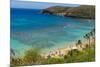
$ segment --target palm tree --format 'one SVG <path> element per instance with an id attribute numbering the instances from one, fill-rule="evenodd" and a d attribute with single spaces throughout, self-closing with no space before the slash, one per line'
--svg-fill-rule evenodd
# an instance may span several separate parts
<path id="1" fill-rule="evenodd" d="M 95 39 L 94 38 L 94 32 L 92 31 L 91 30 L 90 35 L 94 42 Z"/>
<path id="2" fill-rule="evenodd" d="M 78 40 L 77 44 L 76 45 L 76 46 L 80 45 L 81 47 L 82 43 L 81 40 Z"/>
<path id="3" fill-rule="evenodd" d="M 88 33 L 83 37 L 86 38 L 89 42 L 89 46 L 90 44 L 90 33 Z"/>
<path id="4" fill-rule="evenodd" d="M 91 31 L 92 33 L 92 37 L 95 43 L 95 28 Z"/>
<path id="5" fill-rule="evenodd" d="M 89 41 L 89 46 L 90 44 L 91 37 L 90 39 L 91 36 L 93 40 L 94 39 L 95 42 L 95 29 L 92 29 L 94 30 L 90 30 L 92 31 L 87 34 L 86 33 L 86 37 Z"/>

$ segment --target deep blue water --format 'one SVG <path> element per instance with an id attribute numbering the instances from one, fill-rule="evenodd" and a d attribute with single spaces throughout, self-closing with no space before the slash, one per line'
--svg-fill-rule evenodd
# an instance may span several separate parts
<path id="1" fill-rule="evenodd" d="M 66 17 L 51 15 L 41 14 L 41 10 L 29 9 L 11 9 L 11 48 L 16 50 L 19 51 L 23 51 L 21 50 L 33 47 L 44 49 L 49 49 L 49 50 L 53 48 L 58 48 L 63 47 L 69 45 L 71 44 L 69 43 L 75 42 L 79 39 L 80 39 L 87 33 L 93 29 L 95 25 L 95 20 L 85 19 L 80 19 L 76 18 Z"/>

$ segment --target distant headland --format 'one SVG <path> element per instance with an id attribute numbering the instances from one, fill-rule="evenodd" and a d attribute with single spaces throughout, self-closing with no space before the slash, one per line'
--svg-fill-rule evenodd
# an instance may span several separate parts
<path id="1" fill-rule="evenodd" d="M 95 6 L 93 5 L 81 5 L 77 7 L 71 7 L 59 6 L 55 6 L 44 9 L 41 11 L 43 14 L 47 14 L 56 15 L 67 17 L 78 18 L 91 19 L 95 19 Z"/>

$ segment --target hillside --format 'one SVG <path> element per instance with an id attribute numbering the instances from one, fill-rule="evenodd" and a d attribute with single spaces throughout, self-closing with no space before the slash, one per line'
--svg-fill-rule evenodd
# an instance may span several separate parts
<path id="1" fill-rule="evenodd" d="M 95 19 L 95 6 L 85 5 L 81 5 L 77 7 L 70 7 L 56 6 L 50 7 L 43 10 L 42 11 L 43 14 L 48 14 L 59 15 L 67 17 L 71 17 L 80 18 Z"/>

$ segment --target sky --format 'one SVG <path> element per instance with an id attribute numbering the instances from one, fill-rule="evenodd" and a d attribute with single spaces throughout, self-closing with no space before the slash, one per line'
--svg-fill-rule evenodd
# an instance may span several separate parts
<path id="1" fill-rule="evenodd" d="M 31 1 L 32 2 L 28 1 L 24 1 L 16 0 L 11 0 L 11 8 L 20 8 L 33 9 L 43 9 L 53 6 L 66 6 L 73 7 L 80 6 L 77 4 L 66 4 L 52 3 L 41 2 L 37 2 Z"/>

